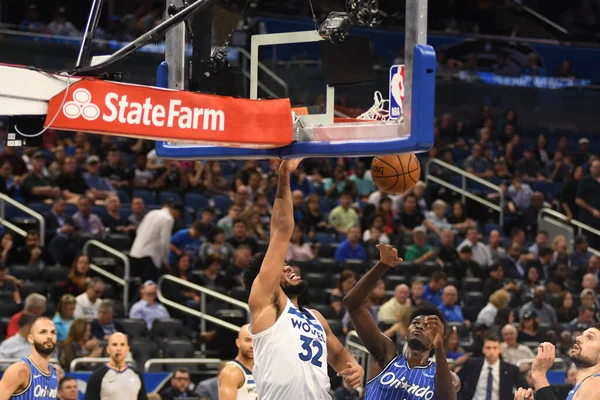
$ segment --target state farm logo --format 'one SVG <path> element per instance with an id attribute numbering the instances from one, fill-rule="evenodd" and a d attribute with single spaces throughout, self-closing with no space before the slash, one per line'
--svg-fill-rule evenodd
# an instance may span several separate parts
<path id="1" fill-rule="evenodd" d="M 144 126 L 160 128 L 172 128 L 213 131 L 225 131 L 225 111 L 217 109 L 186 106 L 183 100 L 173 98 L 169 99 L 159 96 L 154 97 L 144 96 L 143 101 L 135 101 L 131 93 L 123 94 L 112 92 L 105 93 L 103 104 L 98 105 L 91 103 L 92 95 L 88 89 L 78 88 L 73 93 L 73 100 L 63 104 L 63 114 L 70 119 L 76 119 L 82 117 L 89 122 L 99 119 L 109 123 L 119 123 L 134 126 Z"/>
<path id="2" fill-rule="evenodd" d="M 99 107 L 91 102 L 92 97 L 90 92 L 88 90 L 80 88 L 75 90 L 73 93 L 73 101 L 66 102 L 63 108 L 63 112 L 66 117 L 70 119 L 75 119 L 81 116 L 88 121 L 96 120 L 100 115 L 100 111 Z"/>

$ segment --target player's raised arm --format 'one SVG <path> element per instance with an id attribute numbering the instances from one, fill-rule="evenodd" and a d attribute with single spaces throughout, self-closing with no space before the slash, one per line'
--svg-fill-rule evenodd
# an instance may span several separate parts
<path id="1" fill-rule="evenodd" d="M 379 243 L 377 246 L 380 251 L 380 260 L 372 269 L 367 272 L 344 298 L 344 303 L 349 314 L 354 328 L 357 332 L 361 340 L 372 356 L 382 368 L 396 356 L 397 351 L 396 346 L 389 337 L 385 336 L 380 330 L 374 318 L 364 304 L 365 300 L 385 273 L 391 268 L 402 262 L 402 259 L 398 258 L 397 250 L 390 246 Z"/>
<path id="2" fill-rule="evenodd" d="M 273 305 L 274 297 L 280 290 L 280 283 L 282 271 L 288 247 L 294 228 L 293 206 L 290 185 L 290 173 L 296 169 L 301 160 L 284 160 L 280 166 L 277 192 L 272 211 L 270 227 L 270 242 L 259 272 L 252 285 L 248 303 L 253 315 L 253 322 L 263 308 Z M 285 299 L 279 299 L 279 304 L 285 307 Z"/>
<path id="3" fill-rule="evenodd" d="M 4 373 L 0 382 L 0 400 L 8 400 L 16 393 L 18 393 L 26 388 L 29 382 L 29 369 L 24 362 L 18 362 L 8 367 Z"/>

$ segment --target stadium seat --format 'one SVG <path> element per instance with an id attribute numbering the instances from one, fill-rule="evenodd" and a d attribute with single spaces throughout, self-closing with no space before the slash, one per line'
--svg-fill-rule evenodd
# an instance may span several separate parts
<path id="1" fill-rule="evenodd" d="M 35 280 L 39 278 L 41 274 L 38 268 L 33 266 L 23 265 L 13 265 L 10 269 L 10 273 L 19 279 L 24 280 Z"/>
<path id="2" fill-rule="evenodd" d="M 318 242 L 318 257 L 329 258 L 331 258 L 335 256 L 335 248 L 330 245 L 331 244 Z"/>
<path id="3" fill-rule="evenodd" d="M 472 277 L 468 277 L 463 279 L 462 284 L 462 291 L 467 292 L 475 292 L 480 291 L 483 289 L 482 282 L 480 278 Z"/>
<path id="4" fill-rule="evenodd" d="M 168 339 L 183 338 L 183 327 L 181 319 L 167 318 L 169 319 L 160 319 L 154 320 L 151 330 L 151 334 L 153 338 L 158 339 Z"/>
<path id="5" fill-rule="evenodd" d="M 71 216 L 77 212 L 78 211 L 77 206 L 76 206 L 73 204 L 67 204 L 65 207 L 65 213 L 67 216 Z"/>
<path id="6" fill-rule="evenodd" d="M 38 293 L 47 296 L 47 286 L 46 282 L 42 281 L 24 281 L 21 288 L 21 294 L 23 298 L 27 297 L 28 295 L 34 293 Z"/>
<path id="7" fill-rule="evenodd" d="M 208 199 L 204 195 L 196 193 L 187 193 L 184 198 L 184 202 L 186 206 L 191 208 L 199 212 L 208 206 Z"/>
<path id="8" fill-rule="evenodd" d="M 101 297 L 107 299 L 114 299 L 115 297 L 115 289 L 113 284 L 105 281 L 104 286 L 104 291 Z"/>
<path id="9" fill-rule="evenodd" d="M 407 280 L 405 276 L 401 275 L 384 275 L 383 280 L 384 280 L 386 289 L 392 290 L 393 291 L 397 285 L 403 284 L 407 284 Z"/>
<path id="10" fill-rule="evenodd" d="M 307 272 L 312 269 L 313 265 L 313 261 L 311 261 L 310 261 L 288 260 L 288 265 L 296 266 L 299 267 L 303 275 Z"/>
<path id="11" fill-rule="evenodd" d="M 469 328 L 463 323 L 459 322 L 447 322 L 447 327 L 452 330 L 452 329 L 456 329 L 456 331 L 458 335 L 460 340 L 468 339 L 470 336 Z"/>
<path id="12" fill-rule="evenodd" d="M 62 267 L 46 266 L 42 271 L 42 280 L 48 283 L 57 283 L 66 279 L 69 274 L 71 270 L 69 267 Z"/>
<path id="13" fill-rule="evenodd" d="M 158 203 L 159 205 L 163 205 L 168 202 L 182 202 L 181 196 L 177 193 L 168 191 L 163 191 L 158 194 Z"/>
<path id="14" fill-rule="evenodd" d="M 145 190 L 141 190 L 137 189 L 139 190 L 134 190 L 132 196 L 133 198 L 138 197 L 142 198 L 146 206 L 152 205 L 156 205 L 156 200 L 154 195 L 152 192 Z"/>
<path id="15" fill-rule="evenodd" d="M 326 274 L 321 272 L 313 272 L 311 273 L 304 273 L 302 277 L 305 281 L 307 281 L 310 287 L 315 288 L 322 288 L 326 287 L 328 281 L 327 278 Z"/>
<path id="16" fill-rule="evenodd" d="M 321 288 L 313 288 L 309 287 L 307 290 L 307 294 L 311 304 L 325 303 L 329 301 L 329 297 L 327 293 Z"/>
<path id="17" fill-rule="evenodd" d="M 322 245 L 325 244 L 331 244 L 336 242 L 336 239 L 334 235 L 330 233 L 322 232 L 316 232 L 314 236 L 314 241 Z"/>
<path id="18" fill-rule="evenodd" d="M 333 258 L 319 258 L 317 261 L 316 265 L 317 267 L 317 271 L 322 272 L 330 272 L 337 271 L 339 268 L 339 263 Z"/>
<path id="19" fill-rule="evenodd" d="M 367 268 L 367 264 L 363 260 L 355 259 L 346 259 L 342 264 L 342 269 L 348 269 L 353 271 L 358 274 L 360 274 L 364 273 Z"/>
<path id="20" fill-rule="evenodd" d="M 336 315 L 334 310 L 333 309 L 330 304 L 312 304 L 311 307 L 312 308 L 316 310 L 320 313 L 322 314 L 325 319 L 336 319 Z"/>
<path id="21" fill-rule="evenodd" d="M 330 327 L 332 332 L 335 336 L 339 336 L 343 335 L 343 330 L 341 321 L 338 319 L 330 319 L 326 320 Z"/>
<path id="22" fill-rule="evenodd" d="M 147 325 L 145 321 L 141 319 L 134 319 L 127 318 L 119 320 L 123 326 L 125 333 L 131 337 L 139 338 L 140 337 L 148 337 L 148 332 Z"/>
<path id="23" fill-rule="evenodd" d="M 228 210 L 228 209 L 232 203 L 232 201 L 229 197 L 222 195 L 216 195 L 212 197 L 212 199 L 214 207 L 219 214 L 222 215 L 226 215 Z"/>
<path id="24" fill-rule="evenodd" d="M 12 300 L 7 302 L 0 302 L 0 317 L 7 317 L 9 318 L 20 310 L 20 305 L 15 304 Z"/>
<path id="25" fill-rule="evenodd" d="M 239 287 L 235 287 L 231 289 L 230 296 L 235 299 L 247 303 L 249 295 L 245 288 Z"/>
<path id="26" fill-rule="evenodd" d="M 46 213 L 50 212 L 51 208 L 50 206 L 42 203 L 31 203 L 27 206 L 30 208 L 34 211 L 38 213 L 43 215 Z"/>
<path id="27" fill-rule="evenodd" d="M 264 240 L 257 240 L 258 250 L 258 252 L 266 252 L 268 248 L 269 242 Z"/>
<path id="28" fill-rule="evenodd" d="M 190 358 L 194 357 L 194 350 L 193 346 L 191 342 L 187 340 L 171 340 L 166 343 L 165 352 L 165 358 Z"/>
<path id="29" fill-rule="evenodd" d="M 126 234 L 122 234 L 110 233 L 105 240 L 105 244 L 119 251 L 129 251 L 131 247 L 132 243 L 131 237 Z"/>
<path id="30" fill-rule="evenodd" d="M 136 362 L 137 366 L 139 370 L 144 370 L 144 364 L 150 359 L 159 357 L 159 349 L 155 342 L 150 341 L 152 340 L 136 337 L 132 337 L 129 344 L 133 357 Z"/>
<path id="31" fill-rule="evenodd" d="M 464 295 L 464 300 L 465 304 L 467 304 L 471 307 L 477 307 L 481 310 L 487 303 L 488 299 L 487 300 L 482 292 L 465 292 Z"/>
<path id="32" fill-rule="evenodd" d="M 105 207 L 97 206 L 93 206 L 91 211 L 93 215 L 94 214 L 95 214 L 103 220 L 104 219 L 107 217 L 108 213 Z"/>
<path id="33" fill-rule="evenodd" d="M 114 314 L 114 318 L 117 319 L 121 319 L 125 317 L 124 304 L 119 301 L 115 301 L 113 302 Z"/>
<path id="34" fill-rule="evenodd" d="M 117 189 L 117 194 L 119 198 L 121 204 L 125 204 L 130 203 L 130 198 L 129 194 L 125 191 L 121 189 Z"/>

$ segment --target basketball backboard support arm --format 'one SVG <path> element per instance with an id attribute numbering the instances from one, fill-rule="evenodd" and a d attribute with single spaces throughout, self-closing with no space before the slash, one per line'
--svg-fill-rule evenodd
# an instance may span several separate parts
<path id="1" fill-rule="evenodd" d="M 435 53 L 431 47 L 426 45 L 427 34 L 427 2 L 423 0 L 406 0 L 405 83 L 404 112 L 402 121 L 370 122 L 343 124 L 332 124 L 335 88 L 327 88 L 327 105 L 325 114 L 305 116 L 300 116 L 303 125 L 299 128 L 304 135 L 295 134 L 296 139 L 301 136 L 311 140 L 300 140 L 282 148 L 258 149 L 211 146 L 185 145 L 177 143 L 157 142 L 157 153 L 160 157 L 179 159 L 247 159 L 344 156 L 356 156 L 428 151 L 433 142 L 433 115 L 435 88 Z M 324 40 L 314 31 L 259 35 L 253 35 L 252 40 L 251 63 L 251 98 L 258 99 L 258 73 L 259 47 L 266 45 L 313 42 Z M 168 58 L 166 64 L 162 66 L 157 75 L 157 86 L 165 87 L 171 80 L 171 64 Z M 180 47 L 183 53 L 183 47 L 167 40 L 167 49 L 172 46 Z"/>

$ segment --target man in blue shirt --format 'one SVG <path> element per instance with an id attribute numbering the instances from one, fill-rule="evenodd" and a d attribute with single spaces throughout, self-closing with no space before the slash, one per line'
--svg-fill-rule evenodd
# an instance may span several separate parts
<path id="1" fill-rule="evenodd" d="M 455 286 L 451 285 L 447 285 L 443 290 L 442 295 L 442 304 L 438 307 L 443 313 L 445 317 L 448 322 L 458 322 L 465 323 L 464 318 L 460 306 L 456 304 L 458 300 L 458 292 Z"/>
<path id="2" fill-rule="evenodd" d="M 178 231 L 171 237 L 169 257 L 168 258 L 169 265 L 174 265 L 179 257 L 184 254 L 190 255 L 191 263 L 193 264 L 198 255 L 201 244 L 200 238 L 202 230 L 202 221 L 198 220 L 188 229 L 183 229 Z"/>
<path id="3" fill-rule="evenodd" d="M 356 226 L 352 226 L 349 230 L 347 234 L 347 239 L 341 243 L 339 245 L 336 250 L 335 257 L 338 262 L 343 262 L 348 259 L 357 259 L 361 260 L 366 261 L 366 250 L 359 242 L 361 236 L 361 232 L 360 227 Z"/>
<path id="4" fill-rule="evenodd" d="M 430 282 L 424 287 L 424 292 L 422 298 L 435 306 L 439 307 L 442 303 L 442 289 L 446 286 L 447 280 L 447 276 L 445 272 L 441 271 L 437 271 L 432 274 Z"/>

